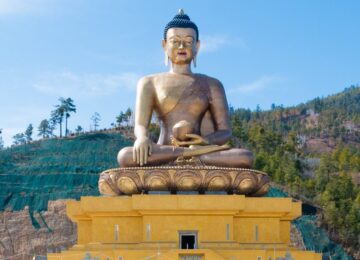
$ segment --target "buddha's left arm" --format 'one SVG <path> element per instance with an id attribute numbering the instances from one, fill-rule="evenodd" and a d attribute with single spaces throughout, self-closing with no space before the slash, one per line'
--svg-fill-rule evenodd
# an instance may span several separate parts
<path id="1" fill-rule="evenodd" d="M 216 131 L 204 137 L 210 144 L 214 144 L 221 145 L 225 143 L 230 140 L 232 133 L 229 112 L 228 105 L 224 89 L 220 81 L 213 79 L 209 82 L 210 94 L 210 107 L 209 107 L 213 120 L 215 130 Z"/>

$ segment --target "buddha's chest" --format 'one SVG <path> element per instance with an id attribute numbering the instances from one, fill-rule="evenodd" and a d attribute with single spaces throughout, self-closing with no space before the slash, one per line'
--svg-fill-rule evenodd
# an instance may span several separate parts
<path id="1" fill-rule="evenodd" d="M 176 85 L 171 86 L 158 86 L 156 89 L 156 98 L 157 108 L 158 112 L 163 115 L 168 113 L 172 111 L 176 111 L 178 113 L 191 113 L 195 115 L 200 114 L 207 110 L 209 103 L 209 92 L 208 88 L 201 85 L 192 84 L 190 85 Z"/>

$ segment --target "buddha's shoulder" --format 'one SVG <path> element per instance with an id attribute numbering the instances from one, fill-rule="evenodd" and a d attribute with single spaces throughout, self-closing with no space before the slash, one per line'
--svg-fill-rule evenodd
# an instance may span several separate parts
<path id="1" fill-rule="evenodd" d="M 138 85 L 153 85 L 154 82 L 159 79 L 166 77 L 168 73 L 155 73 L 157 74 L 152 74 L 141 77 L 138 82 Z"/>
<path id="2" fill-rule="evenodd" d="M 154 75 L 148 75 L 141 77 L 138 81 L 138 83 L 147 83 L 153 81 L 154 77 Z"/>
<path id="3" fill-rule="evenodd" d="M 148 86 L 153 86 L 159 80 L 161 80 L 165 78 L 171 78 L 175 75 L 167 72 L 163 72 L 165 73 L 159 73 L 147 75 L 141 78 L 140 77 L 139 84 L 137 85 Z M 218 88 L 223 88 L 222 83 L 217 79 L 204 74 L 196 73 L 192 75 L 197 79 L 203 81 L 209 85 L 209 87 Z"/>
<path id="4" fill-rule="evenodd" d="M 156 73 L 147 75 L 142 77 L 142 79 L 153 80 L 159 78 L 168 77 L 172 75 L 171 73 L 167 72 L 163 72 L 161 73 Z"/>
<path id="5" fill-rule="evenodd" d="M 204 74 L 194 74 L 197 78 L 206 82 L 209 86 L 209 87 L 220 88 L 218 87 L 223 88 L 223 86 L 220 80 L 217 79 Z"/>
<path id="6" fill-rule="evenodd" d="M 138 90 L 143 90 L 152 91 L 154 88 L 154 82 L 156 78 L 156 74 L 150 74 L 152 75 L 147 75 L 142 77 L 138 80 L 137 87 Z"/>

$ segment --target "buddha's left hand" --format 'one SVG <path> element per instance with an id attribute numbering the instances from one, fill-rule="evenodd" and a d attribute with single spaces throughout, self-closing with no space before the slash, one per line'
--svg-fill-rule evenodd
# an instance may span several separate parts
<path id="1" fill-rule="evenodd" d="M 201 136 L 196 134 L 186 134 L 186 137 L 190 139 L 186 141 L 180 141 L 176 139 L 176 138 L 172 136 L 171 139 L 171 143 L 175 146 L 182 146 L 199 145 L 207 145 L 210 143 Z"/>

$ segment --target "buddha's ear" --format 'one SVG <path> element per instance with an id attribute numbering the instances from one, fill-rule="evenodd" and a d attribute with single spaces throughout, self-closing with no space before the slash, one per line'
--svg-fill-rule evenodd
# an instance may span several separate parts
<path id="1" fill-rule="evenodd" d="M 197 54 L 200 48 L 200 41 L 199 39 L 196 43 L 196 52 Z"/>
<path id="2" fill-rule="evenodd" d="M 167 50 L 166 47 L 166 43 L 167 45 L 166 40 L 162 40 L 161 44 L 162 42 L 162 46 L 165 52 Z"/>

